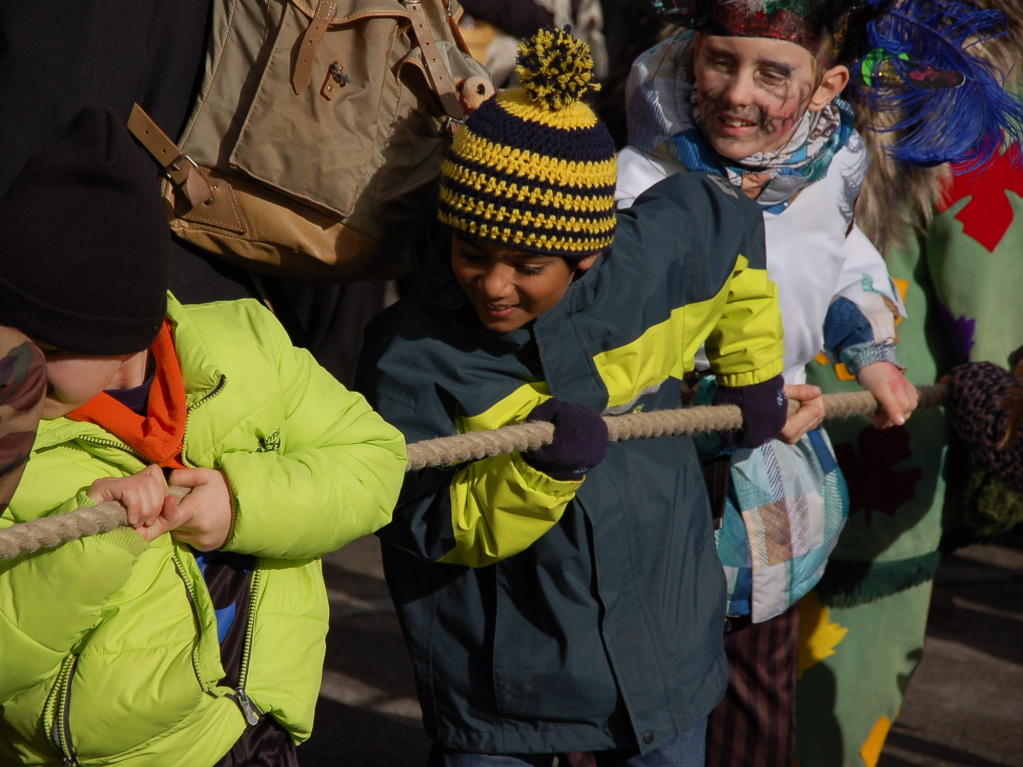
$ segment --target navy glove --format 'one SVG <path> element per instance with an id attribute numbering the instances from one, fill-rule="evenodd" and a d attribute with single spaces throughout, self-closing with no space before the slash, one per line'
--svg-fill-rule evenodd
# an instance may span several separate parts
<path id="1" fill-rule="evenodd" d="M 602 417 L 584 406 L 553 398 L 537 406 L 530 414 L 526 421 L 548 421 L 554 425 L 554 435 L 552 443 L 530 451 L 524 451 L 520 454 L 527 464 L 557 480 L 566 481 L 577 481 L 603 460 L 606 454 L 608 439 L 608 428 Z"/>
<path id="2" fill-rule="evenodd" d="M 713 399 L 713 405 L 736 405 L 740 408 L 743 420 L 743 428 L 737 432 L 725 432 L 720 435 L 727 445 L 743 448 L 755 448 L 765 443 L 775 436 L 783 427 L 788 417 L 788 402 L 783 390 L 783 377 L 779 375 L 767 381 L 746 386 L 734 387 L 718 386 Z"/>

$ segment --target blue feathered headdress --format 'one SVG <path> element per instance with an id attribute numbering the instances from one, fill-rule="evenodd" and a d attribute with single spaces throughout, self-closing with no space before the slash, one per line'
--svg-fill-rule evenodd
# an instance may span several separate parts
<path id="1" fill-rule="evenodd" d="M 838 59 L 849 65 L 857 94 L 870 109 L 896 117 L 886 127 L 872 126 L 874 130 L 893 131 L 895 140 L 888 149 L 899 164 L 912 167 L 928 167 L 950 161 L 968 171 L 983 168 L 1011 143 L 1015 163 L 1023 163 L 1019 148 L 1023 135 L 1023 100 L 1003 87 L 1005 75 L 979 54 L 984 44 L 1006 33 L 1005 17 L 1001 11 L 981 9 L 960 0 L 866 0 L 848 13 L 836 36 Z"/>

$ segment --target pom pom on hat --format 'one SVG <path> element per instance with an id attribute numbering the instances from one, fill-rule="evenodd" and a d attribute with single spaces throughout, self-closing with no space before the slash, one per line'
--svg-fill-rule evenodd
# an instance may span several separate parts
<path id="1" fill-rule="evenodd" d="M 29 337 L 62 350 L 89 355 L 118 355 L 139 352 L 152 344 L 165 316 L 171 236 L 160 196 L 155 168 L 143 157 L 123 123 L 107 109 L 86 107 L 70 122 L 63 134 L 33 155 L 0 202 L 0 323 L 18 328 Z"/>
<path id="2" fill-rule="evenodd" d="M 520 44 L 516 70 L 522 87 L 533 101 L 553 111 L 561 110 L 581 99 L 588 90 L 600 90 L 600 84 L 593 82 L 593 61 L 588 45 L 570 34 L 565 30 L 547 28 L 540 30 L 531 38 Z"/>
<path id="3" fill-rule="evenodd" d="M 593 63 L 587 46 L 564 30 L 544 29 L 519 45 L 519 77 L 523 85 L 503 91 L 470 114 L 456 136 L 441 171 L 439 221 L 465 239 L 497 243 L 533 252 L 577 258 L 601 251 L 611 243 L 616 223 L 614 193 L 617 178 L 614 142 L 607 129 L 580 97 L 599 86 L 591 80 Z"/>

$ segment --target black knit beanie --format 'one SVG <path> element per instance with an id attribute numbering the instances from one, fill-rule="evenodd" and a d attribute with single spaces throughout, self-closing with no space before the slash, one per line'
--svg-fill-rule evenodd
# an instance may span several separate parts
<path id="1" fill-rule="evenodd" d="M 87 106 L 71 121 L 60 138 L 37 151 L 0 201 L 0 323 L 17 328 L 34 340 L 78 354 L 117 355 L 138 352 L 152 345 L 166 313 L 170 235 L 153 168 L 145 161 L 123 123 L 108 110 Z"/>

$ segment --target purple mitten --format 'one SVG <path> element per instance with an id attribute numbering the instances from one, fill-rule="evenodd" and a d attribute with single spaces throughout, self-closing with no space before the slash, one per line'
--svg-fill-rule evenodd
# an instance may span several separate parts
<path id="1" fill-rule="evenodd" d="M 554 435 L 552 443 L 530 451 L 522 451 L 521 456 L 529 465 L 555 479 L 563 481 L 578 481 L 605 458 L 608 440 L 608 428 L 602 417 L 586 407 L 555 398 L 546 401 L 535 408 L 530 414 L 526 421 L 548 421 L 554 425 Z"/>
<path id="2" fill-rule="evenodd" d="M 782 376 L 778 375 L 766 381 L 746 386 L 736 387 L 718 386 L 713 399 L 713 405 L 736 405 L 740 408 L 743 420 L 743 428 L 737 432 L 725 432 L 720 435 L 726 443 L 741 448 L 755 448 L 765 443 L 776 435 L 783 427 L 788 417 L 788 405 L 783 389 L 784 382 Z"/>

